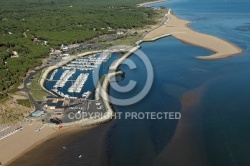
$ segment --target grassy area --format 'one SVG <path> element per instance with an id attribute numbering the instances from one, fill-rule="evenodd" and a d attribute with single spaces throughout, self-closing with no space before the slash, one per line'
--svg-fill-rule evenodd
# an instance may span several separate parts
<path id="1" fill-rule="evenodd" d="M 36 101 L 41 101 L 45 99 L 49 94 L 45 92 L 42 88 L 39 83 L 39 79 L 41 74 L 41 72 L 38 72 L 34 77 L 29 86 L 32 95 Z"/>
<path id="2" fill-rule="evenodd" d="M 32 80 L 31 84 L 29 86 L 30 89 L 34 90 L 39 89 L 37 90 L 41 89 L 41 88 L 38 82 L 39 78 L 40 78 L 41 72 L 38 72 L 34 77 Z"/>
<path id="3" fill-rule="evenodd" d="M 18 104 L 31 108 L 32 108 L 33 105 L 32 104 L 29 99 L 18 99 L 16 100 Z"/>
<path id="4" fill-rule="evenodd" d="M 128 45 L 133 46 L 136 42 L 142 38 L 142 36 L 140 35 L 134 35 L 136 36 L 131 36 L 115 40 L 112 44 L 113 46 L 118 45 Z"/>
<path id="5" fill-rule="evenodd" d="M 6 101 L 3 102 L 2 100 L 0 103 L 0 124 L 13 124 L 21 120 L 26 116 L 32 111 L 33 111 L 33 106 L 29 99 L 25 98 L 23 95 L 16 93 L 15 92 L 15 97 L 8 97 Z"/>
<path id="6" fill-rule="evenodd" d="M 157 10 L 156 13 L 157 13 L 154 18 L 155 21 L 159 21 L 163 19 L 164 16 L 168 10 L 169 9 L 159 9 L 161 10 Z"/>

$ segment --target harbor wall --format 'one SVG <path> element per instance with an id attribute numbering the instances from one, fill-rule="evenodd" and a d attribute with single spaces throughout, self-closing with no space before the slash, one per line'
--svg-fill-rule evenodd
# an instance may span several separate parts
<path id="1" fill-rule="evenodd" d="M 112 113 L 113 116 L 114 111 L 111 105 L 110 106 L 109 92 L 108 94 L 110 84 L 110 80 L 114 77 L 118 75 L 122 75 L 124 73 L 121 71 L 117 71 L 119 72 L 110 73 L 104 76 L 104 79 L 102 83 L 99 81 L 96 88 L 95 93 L 95 100 L 100 100 L 102 99 L 106 108 L 108 112 Z"/>
<path id="2" fill-rule="evenodd" d="M 120 65 L 124 60 L 125 60 L 131 55 L 139 49 L 141 47 L 138 45 L 136 46 L 131 49 L 125 54 L 120 58 L 113 64 L 109 67 L 109 70 L 115 71 Z"/>
<path id="3" fill-rule="evenodd" d="M 104 79 L 102 83 L 99 81 L 96 88 L 95 93 L 95 100 L 103 100 L 104 105 L 107 111 L 105 115 L 103 117 L 96 119 L 92 117 L 91 118 L 87 118 L 77 121 L 69 123 L 65 123 L 59 125 L 61 126 L 67 127 L 74 126 L 82 126 L 86 127 L 93 126 L 100 124 L 105 123 L 109 121 L 113 118 L 115 112 L 112 107 L 110 102 L 109 95 L 108 91 L 109 91 L 110 82 L 111 78 L 115 77 L 115 76 L 123 74 L 121 71 L 115 72 L 122 63 L 130 56 L 139 49 L 141 48 L 140 44 L 144 42 L 152 42 L 161 38 L 171 36 L 171 34 L 165 34 L 160 36 L 149 39 L 144 39 L 140 40 L 135 43 L 136 46 L 131 49 L 114 63 L 109 67 L 109 70 L 114 72 L 106 75 L 105 75 L 103 79 Z M 48 75 L 51 71 L 56 69 L 70 62 L 71 61 L 80 57 L 102 52 L 103 50 L 101 51 L 94 51 L 83 53 L 71 58 L 68 60 L 58 64 L 56 66 L 52 66 L 43 71 L 42 76 L 40 82 L 41 87 L 45 90 L 48 91 L 44 86 L 44 84 Z M 54 124 L 44 124 L 51 127 L 58 127 L 58 125 Z M 101 92 L 102 96 L 99 96 Z M 164 19 L 166 16 L 165 14 Z M 116 51 L 119 52 L 119 50 Z"/>
<path id="4" fill-rule="evenodd" d="M 165 37 L 172 36 L 172 34 L 165 34 L 151 39 L 146 39 L 140 40 L 142 41 L 138 44 L 141 44 L 143 42 L 152 42 Z"/>
<path id="5" fill-rule="evenodd" d="M 107 113 L 108 114 L 106 114 L 101 118 L 96 119 L 93 117 L 89 118 L 85 118 L 81 120 L 73 122 L 67 123 L 63 123 L 59 125 L 53 124 L 54 123 L 49 123 L 43 124 L 46 126 L 55 128 L 54 127 L 64 126 L 62 127 L 71 127 L 75 126 L 88 127 L 95 126 L 100 124 L 105 123 L 111 120 L 113 116 L 113 113 L 112 115 Z"/>
<path id="6" fill-rule="evenodd" d="M 114 115 L 114 111 L 110 103 L 108 92 L 109 87 L 111 78 L 115 77 L 115 76 L 123 74 L 123 72 L 119 71 L 120 72 L 111 73 L 107 74 L 104 78 L 103 83 L 101 83 L 99 82 L 95 92 L 95 100 L 103 100 L 104 105 L 107 111 L 104 115 L 100 118 L 91 117 L 82 119 L 78 121 L 67 123 L 63 123 L 59 125 L 48 123 L 44 124 L 45 126 L 54 127 L 60 127 L 58 126 L 69 127 L 75 126 L 88 127 L 93 126 L 108 122 L 112 119 Z M 101 96 L 100 94 L 101 92 Z"/>
<path id="7" fill-rule="evenodd" d="M 124 61 L 135 52 L 142 47 L 139 45 L 144 42 L 152 42 L 165 37 L 171 36 L 171 34 L 165 34 L 157 37 L 155 37 L 151 39 L 144 39 L 140 40 L 135 43 L 137 45 L 131 49 L 119 59 L 113 64 L 109 67 L 109 70 L 113 71 L 117 70 L 117 69 L 122 63 Z"/>

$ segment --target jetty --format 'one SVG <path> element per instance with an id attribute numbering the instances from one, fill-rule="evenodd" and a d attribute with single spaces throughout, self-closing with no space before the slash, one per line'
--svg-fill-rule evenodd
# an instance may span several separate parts
<path id="1" fill-rule="evenodd" d="M 64 69 L 68 70 L 73 69 L 77 69 L 83 71 L 90 71 L 98 67 L 101 63 L 105 62 L 110 58 L 111 54 L 110 52 L 103 52 L 98 56 L 95 54 L 88 57 L 80 58 L 76 59 L 73 61 L 69 63 L 62 67 Z"/>
<path id="2" fill-rule="evenodd" d="M 125 60 L 132 54 L 140 48 L 140 46 L 138 45 L 136 46 L 131 49 L 119 59 L 109 67 L 110 72 L 111 71 L 115 71 L 124 60 Z"/>
<path id="3" fill-rule="evenodd" d="M 76 70 L 65 70 L 62 75 L 61 74 L 60 80 L 57 81 L 55 86 L 53 87 L 56 88 L 63 88 L 68 80 L 69 80 L 70 76 L 71 78 L 74 73 L 75 75 Z"/>
<path id="4" fill-rule="evenodd" d="M 79 75 L 75 82 L 68 90 L 68 92 L 73 93 L 79 93 L 81 92 L 84 85 L 87 80 L 89 75 L 88 73 L 84 74 L 83 73 Z"/>

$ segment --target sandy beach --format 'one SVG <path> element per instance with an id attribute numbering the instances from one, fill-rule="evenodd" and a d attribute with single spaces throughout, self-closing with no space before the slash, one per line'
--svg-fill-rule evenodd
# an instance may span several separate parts
<path id="1" fill-rule="evenodd" d="M 33 146 L 23 153 L 15 160 L 6 165 L 13 166 L 25 166 L 29 165 L 33 166 L 56 165 L 65 166 L 72 165 L 73 162 L 77 165 L 86 165 L 105 166 L 107 161 L 105 153 L 106 145 L 106 139 L 108 132 L 114 121 L 99 126 L 86 128 L 79 127 L 69 128 L 60 131 L 53 134 L 47 139 L 40 144 L 36 144 L 36 146 Z M 81 159 L 78 155 L 82 155 Z"/>
<path id="2" fill-rule="evenodd" d="M 215 59 L 226 58 L 243 52 L 244 51 L 235 45 L 217 37 L 205 34 L 200 33 L 193 30 L 187 26 L 191 23 L 188 21 L 182 20 L 169 11 L 166 16 L 168 19 L 160 26 L 149 32 L 141 41 L 149 41 L 154 40 L 160 37 L 171 35 L 176 38 L 186 43 L 208 49 L 214 52 L 214 54 L 207 56 L 198 56 L 197 59 L 211 60 Z M 40 132 L 34 131 L 42 126 L 41 122 L 36 122 L 32 125 L 27 125 L 23 126 L 23 130 L 16 133 L 12 135 L 7 138 L 0 141 L 0 161 L 3 165 L 7 165 L 12 162 L 19 157 L 23 156 L 27 158 L 21 158 L 28 162 L 28 154 L 33 152 L 29 150 L 35 149 L 33 151 L 40 149 L 39 145 L 44 142 L 61 134 L 56 129 L 48 127 L 43 128 Z M 40 81 L 41 87 L 43 85 L 46 77 L 50 71 L 59 67 L 57 66 L 53 66 L 46 69 L 43 73 L 42 79 Z M 154 3 L 163 2 L 166 0 L 162 0 L 158 1 L 155 1 L 139 4 L 139 6 L 143 6 Z M 83 53 L 73 58 L 84 56 L 90 54 L 89 52 L 87 53 Z M 37 152 L 36 158 L 40 156 L 37 154 L 44 154 L 42 150 L 41 152 Z M 168 150 L 162 152 L 162 158 L 166 154 Z M 51 149 L 47 148 L 45 151 L 49 153 Z M 59 64 L 59 66 L 64 64 L 71 60 L 66 61 L 63 63 Z M 105 134 L 103 133 L 100 138 L 103 138 Z M 102 144 L 101 140 L 97 140 L 101 143 L 98 145 Z M 68 130 L 64 130 L 66 131 L 73 130 L 72 128 Z M 95 54 L 96 52 L 90 52 Z M 88 140 L 86 135 L 86 141 Z M 101 147 L 96 147 L 97 149 Z M 175 147 L 174 145 L 171 146 Z M 158 157 L 161 158 L 161 156 Z"/>
<path id="3" fill-rule="evenodd" d="M 79 132 L 80 131 L 82 132 L 83 129 L 79 127 L 72 127 L 65 129 L 62 131 L 58 131 L 58 128 L 54 127 L 49 127 L 47 126 L 42 128 L 39 132 L 35 130 L 41 128 L 42 124 L 41 122 L 35 122 L 31 125 L 27 124 L 24 125 L 22 130 L 0 141 L 0 153 L 5 155 L 1 155 L 0 162 L 5 165 L 11 164 L 9 165 L 13 165 L 13 163 L 17 164 L 16 159 L 23 158 L 27 152 L 32 151 L 41 144 L 55 137 L 60 140 L 59 135 L 60 134 L 61 136 L 61 134 L 66 132 L 70 132 L 74 133 L 75 131 Z M 86 122 L 86 125 L 92 125 L 102 123 L 108 121 L 112 118 L 113 112 L 112 108 L 110 106 L 108 101 L 106 101 L 105 104 L 108 109 L 108 113 L 105 117 L 98 119 L 85 119 L 87 120 L 80 122 L 83 126 Z M 40 81 L 41 86 L 44 87 L 43 86 L 45 79 L 50 71 L 57 68 L 66 63 L 76 58 L 84 56 L 95 53 L 99 53 L 101 51 L 94 51 L 90 52 L 84 53 L 78 55 L 63 62 L 59 65 L 55 66 L 52 66 L 43 71 L 42 78 Z M 107 91 L 107 85 L 105 85 L 105 91 Z M 28 161 L 26 161 L 22 164 L 26 165 Z M 109 80 L 106 80 L 106 84 L 108 84 Z M 43 152 L 39 152 L 39 154 L 41 153 Z"/>
<path id="4" fill-rule="evenodd" d="M 142 7 L 143 6 L 152 4 L 157 3 L 166 2 L 168 0 L 158 0 L 156 1 L 147 2 L 143 3 L 137 5 L 140 7 Z"/>
<path id="5" fill-rule="evenodd" d="M 214 54 L 207 56 L 197 56 L 196 58 L 205 60 L 209 60 L 225 58 L 242 53 L 243 51 L 242 49 L 231 43 L 220 38 L 205 34 L 200 33 L 193 30 L 187 26 L 191 23 L 188 21 L 186 21 L 179 18 L 173 14 L 171 10 L 169 10 L 167 15 L 166 15 L 168 18 L 165 23 L 157 28 L 151 31 L 146 35 L 145 36 L 143 40 L 147 41 L 158 37 L 164 35 L 168 34 L 188 44 L 197 46 L 205 48 L 214 52 Z"/>
<path id="6" fill-rule="evenodd" d="M 23 129 L 12 135 L 0 141 L 0 154 L 1 154 L 0 158 L 0 162 L 4 165 L 12 160 L 13 160 L 21 154 L 26 150 L 37 145 L 45 140 L 49 138 L 50 135 L 56 132 L 53 128 L 46 127 L 42 128 L 39 132 L 34 130 L 41 128 L 42 124 L 41 122 L 35 122 L 31 125 L 27 124 L 23 125 Z"/>

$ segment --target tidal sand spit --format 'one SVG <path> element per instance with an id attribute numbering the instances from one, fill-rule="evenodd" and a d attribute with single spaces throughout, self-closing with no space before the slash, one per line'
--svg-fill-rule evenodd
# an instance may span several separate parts
<path id="1" fill-rule="evenodd" d="M 243 51 L 242 49 L 231 43 L 220 38 L 205 34 L 197 32 L 189 28 L 188 26 L 191 22 L 183 20 L 174 15 L 170 9 L 166 15 L 169 18 L 162 25 L 148 33 L 144 38 L 143 40 L 149 40 L 156 37 L 168 34 L 171 35 L 180 40 L 191 45 L 193 45 L 205 48 L 210 50 L 214 52 L 214 54 L 207 56 L 197 56 L 196 58 L 205 60 L 209 60 L 225 58 L 242 53 Z"/>

